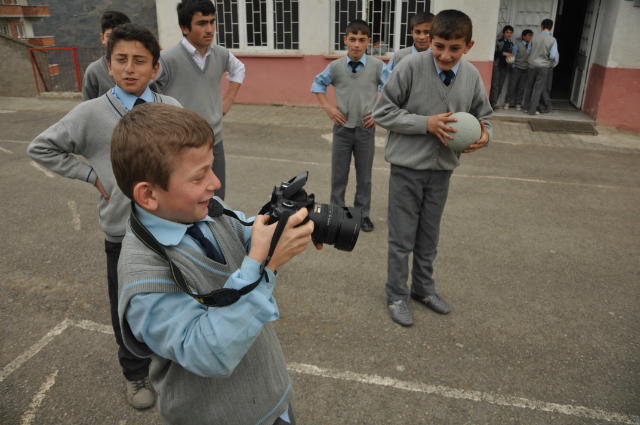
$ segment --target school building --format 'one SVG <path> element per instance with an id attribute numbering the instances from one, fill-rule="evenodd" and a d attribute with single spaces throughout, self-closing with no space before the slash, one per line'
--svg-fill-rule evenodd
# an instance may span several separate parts
<path id="1" fill-rule="evenodd" d="M 55 43 L 53 36 L 44 36 L 36 37 L 33 30 L 32 21 L 41 21 L 43 18 L 50 17 L 49 7 L 44 5 L 29 6 L 26 0 L 0 0 L 0 33 L 19 39 L 22 41 L 38 47 L 52 47 Z"/>
<path id="2" fill-rule="evenodd" d="M 566 103 L 589 114 L 599 123 L 633 131 L 640 132 L 640 44 L 640 0 L 303 0 L 217 0 L 217 43 L 227 47 L 246 65 L 246 78 L 236 100 L 241 103 L 301 105 L 317 105 L 316 96 L 309 92 L 313 79 L 332 61 L 347 54 L 342 39 L 347 23 L 354 19 L 364 19 L 370 23 L 374 41 L 380 41 L 380 47 L 370 53 L 387 60 L 399 49 L 412 45 L 408 24 L 413 14 L 422 11 L 438 12 L 445 9 L 457 9 L 469 14 L 474 24 L 474 46 L 466 57 L 480 72 L 488 92 L 490 87 L 495 41 L 503 26 L 509 24 L 514 27 L 516 39 L 526 27 L 538 34 L 541 21 L 547 18 L 554 20 L 553 34 L 558 41 L 560 62 L 554 73 L 552 98 Z M 164 47 L 172 46 L 182 39 L 175 8 L 179 0 L 156 0 L 160 44 Z"/>

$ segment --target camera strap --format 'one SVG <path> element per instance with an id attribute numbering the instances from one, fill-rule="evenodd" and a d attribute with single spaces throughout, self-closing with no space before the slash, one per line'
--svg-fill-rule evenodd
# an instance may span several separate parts
<path id="1" fill-rule="evenodd" d="M 270 248 L 267 256 L 260 267 L 260 276 L 255 282 L 240 289 L 226 288 L 217 289 L 207 294 L 197 294 L 193 293 L 180 269 L 169 257 L 164 246 L 160 244 L 144 225 L 138 219 L 135 214 L 135 204 L 132 200 L 129 223 L 134 234 L 139 240 L 169 263 L 173 280 L 180 289 L 202 304 L 208 307 L 225 307 L 235 303 L 244 295 L 250 292 L 257 287 L 264 277 L 268 283 L 269 279 L 265 269 L 270 261 L 290 215 L 288 212 L 282 215 L 278 223 L 271 241 Z M 223 214 L 236 219 L 244 226 L 252 226 L 253 223 L 240 220 L 234 212 L 225 208 L 215 199 L 210 199 L 209 214 L 212 218 L 219 217 Z M 270 204 L 266 204 L 259 214 L 264 214 L 264 210 Z"/>

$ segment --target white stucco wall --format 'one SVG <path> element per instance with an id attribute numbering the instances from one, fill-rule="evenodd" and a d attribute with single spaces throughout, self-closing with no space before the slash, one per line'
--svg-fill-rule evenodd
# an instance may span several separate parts
<path id="1" fill-rule="evenodd" d="M 635 7 L 633 1 L 625 1 L 619 0 L 620 3 L 612 39 L 608 58 L 607 67 L 616 68 L 627 68 L 640 69 L 640 46 L 638 42 L 640 39 L 640 7 Z M 603 0 L 603 2 L 610 2 L 615 0 Z"/>
<path id="2" fill-rule="evenodd" d="M 159 43 L 163 48 L 168 48 L 180 42 L 183 38 L 182 33 L 178 24 L 178 19 L 176 7 L 180 0 L 156 0 L 157 21 L 158 25 Z"/>
<path id="3" fill-rule="evenodd" d="M 331 21 L 331 0 L 303 0 L 299 2 L 299 10 L 300 32 L 299 36 L 300 48 L 300 53 L 311 55 L 327 55 L 331 53 Z"/>
<path id="4" fill-rule="evenodd" d="M 495 29 L 497 26 L 500 0 L 432 0 L 434 14 L 447 9 L 456 9 L 465 13 L 471 18 L 473 25 L 473 39 L 475 43 L 473 48 L 465 57 L 466 60 L 473 61 L 493 61 L 493 54 L 495 42 Z"/>
<path id="5" fill-rule="evenodd" d="M 591 62 L 596 63 L 602 66 L 607 67 L 611 45 L 616 27 L 619 9 L 622 0 L 602 0 L 598 16 L 598 20 L 596 26 L 596 31 L 594 35 L 594 43 L 592 49 L 592 55 Z"/>

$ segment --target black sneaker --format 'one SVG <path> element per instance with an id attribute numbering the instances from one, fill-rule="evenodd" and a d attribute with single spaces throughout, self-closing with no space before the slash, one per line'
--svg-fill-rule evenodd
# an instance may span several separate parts
<path id="1" fill-rule="evenodd" d="M 370 232 L 373 231 L 374 227 L 374 225 L 369 218 L 370 217 L 364 217 L 362 220 L 361 227 L 362 231 L 366 232 Z"/>

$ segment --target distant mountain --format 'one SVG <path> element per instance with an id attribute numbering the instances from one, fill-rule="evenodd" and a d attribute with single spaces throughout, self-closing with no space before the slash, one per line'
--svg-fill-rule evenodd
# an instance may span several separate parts
<path id="1" fill-rule="evenodd" d="M 38 0 L 32 4 L 41 4 L 49 6 L 51 16 L 39 22 L 33 22 L 33 28 L 36 36 L 55 36 L 56 47 L 101 46 L 99 35 L 101 31 L 100 20 L 103 12 L 107 10 L 117 10 L 127 14 L 133 23 L 141 24 L 149 29 L 158 37 L 155 0 Z"/>

